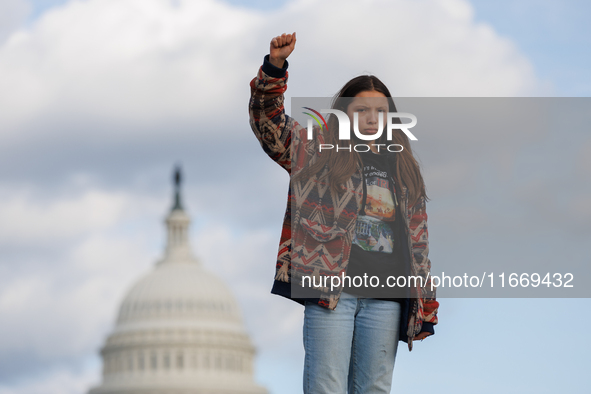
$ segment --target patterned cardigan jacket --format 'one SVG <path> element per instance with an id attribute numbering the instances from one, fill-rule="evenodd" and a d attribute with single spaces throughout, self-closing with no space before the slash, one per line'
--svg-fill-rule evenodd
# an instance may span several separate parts
<path id="1" fill-rule="evenodd" d="M 334 196 L 328 184 L 327 168 L 322 172 L 309 178 L 291 182 L 277 259 L 275 281 L 272 292 L 303 303 L 302 299 L 291 296 L 290 286 L 296 284 L 301 285 L 302 276 L 323 277 L 341 276 L 346 273 L 357 216 L 363 195 L 363 181 L 360 165 L 358 169 L 344 186 L 344 192 Z M 283 70 L 271 65 L 267 56 L 257 75 L 250 83 L 251 95 L 249 106 L 250 124 L 264 151 L 293 177 L 306 166 L 313 164 L 318 157 L 316 143 L 322 142 L 322 130 L 316 129 L 317 138 L 307 140 L 305 129 L 292 118 L 284 113 L 284 94 L 288 77 L 286 60 Z M 407 342 L 410 351 L 414 337 L 422 331 L 433 332 L 432 326 L 438 323 L 437 313 L 439 304 L 435 298 L 435 289 L 431 290 L 427 221 L 424 198 L 420 198 L 414 205 L 408 207 L 408 189 L 402 184 L 397 195 L 404 222 L 408 248 L 405 252 L 411 275 L 423 277 L 413 288 L 402 313 L 400 340 Z M 343 286 L 332 288 L 327 286 L 314 288 L 318 295 L 314 300 L 320 305 L 332 310 L 336 308 Z"/>

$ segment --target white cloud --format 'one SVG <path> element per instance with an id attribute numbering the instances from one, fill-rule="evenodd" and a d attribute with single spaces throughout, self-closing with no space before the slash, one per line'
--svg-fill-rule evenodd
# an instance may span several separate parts
<path id="1" fill-rule="evenodd" d="M 395 95 L 518 95 L 535 91 L 536 81 L 531 65 L 510 41 L 499 36 L 487 25 L 474 22 L 471 5 L 464 0 L 414 2 L 409 0 L 387 1 L 295 1 L 280 10 L 265 12 L 237 8 L 214 0 L 168 2 L 156 0 L 75 0 L 41 17 L 30 27 L 16 31 L 0 49 L 0 105 L 11 110 L 0 113 L 0 125 L 6 137 L 35 124 L 34 134 L 54 125 L 100 123 L 127 126 L 125 133 L 138 133 L 135 127 L 178 121 L 216 124 L 219 128 L 235 121 L 243 123 L 249 82 L 267 50 L 270 37 L 286 30 L 300 30 L 297 48 L 292 57 L 292 81 L 298 86 L 291 91 L 311 95 L 332 94 L 349 78 L 365 70 L 378 74 L 389 84 Z M 109 127 L 100 131 L 102 138 L 114 137 Z M 225 115 L 222 126 L 212 119 Z M 167 133 L 163 127 L 156 132 Z"/>
<path id="2" fill-rule="evenodd" d="M 76 196 L 69 196 L 46 201 L 38 194 L 16 190 L 10 196 L 7 190 L 3 190 L 0 207 L 0 238 L 5 246 L 0 258 L 0 313 L 2 320 L 0 335 L 1 363 L 6 363 L 8 354 L 29 354 L 38 362 L 78 357 L 94 353 L 102 336 L 114 320 L 117 305 L 125 290 L 137 276 L 153 264 L 161 250 L 155 250 L 153 238 L 164 235 L 164 231 L 154 217 L 160 218 L 166 209 L 165 203 L 149 196 L 102 191 L 90 188 Z M 150 227 L 143 224 L 147 217 L 152 222 Z M 18 253 L 6 254 L 7 248 Z"/>
<path id="3" fill-rule="evenodd" d="M 384 80 L 394 96 L 510 96 L 531 94 L 538 87 L 532 66 L 511 41 L 498 35 L 488 24 L 474 22 L 472 6 L 466 1 L 399 1 L 348 2 L 338 1 L 302 1 L 293 3 L 270 22 L 274 31 L 295 30 L 305 22 L 307 29 L 299 31 L 299 45 L 293 55 L 293 75 L 302 74 L 311 82 L 299 81 L 305 86 L 297 91 L 300 96 L 312 95 L 309 91 L 321 91 L 325 95 L 331 95 L 350 78 L 362 72 L 374 73 Z M 322 89 L 312 87 L 320 84 Z"/>
<path id="4" fill-rule="evenodd" d="M 13 127 L 21 126 L 31 117 L 45 116 L 94 120 L 110 120 L 123 123 L 147 124 L 157 121 L 191 119 L 223 107 L 233 100 L 228 89 L 243 84 L 244 71 L 237 70 L 250 46 L 242 40 L 259 20 L 253 13 L 210 0 L 180 2 L 177 8 L 170 2 L 155 0 L 89 0 L 75 1 L 42 17 L 31 28 L 18 30 L 0 50 L 0 82 L 5 88 L 0 96 L 0 103 L 12 110 L 2 114 L 0 121 Z"/>
<path id="5" fill-rule="evenodd" d="M 23 23 L 31 10 L 30 4 L 25 0 L 3 0 L 0 3 L 0 45 L 6 40 L 9 35 Z"/>
<path id="6" fill-rule="evenodd" d="M 111 194 L 98 190 L 88 190 L 81 196 L 62 197 L 53 201 L 31 201 L 31 197 L 27 195 L 29 192 L 13 190 L 10 194 L 3 198 L 3 203 L 0 207 L 0 236 L 3 241 L 51 241 L 85 232 L 99 231 L 117 223 L 123 213 L 125 201 L 125 196 L 120 193 Z"/>
<path id="7" fill-rule="evenodd" d="M 86 187 L 79 192 L 70 194 L 63 194 L 49 199 L 39 190 L 31 186 L 20 188 L 0 188 L 0 238 L 2 242 L 19 243 L 34 243 L 38 245 L 67 240 L 82 234 L 95 234 L 121 224 L 122 220 L 133 218 L 164 206 L 165 202 L 151 196 L 131 196 L 127 193 L 118 191 L 106 191 L 91 187 Z"/>

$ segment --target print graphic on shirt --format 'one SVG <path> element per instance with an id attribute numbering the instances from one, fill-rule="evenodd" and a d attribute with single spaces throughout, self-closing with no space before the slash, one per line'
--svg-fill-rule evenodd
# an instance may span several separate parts
<path id="1" fill-rule="evenodd" d="M 364 174 L 366 182 L 366 188 L 365 215 L 359 215 L 357 220 L 355 236 L 352 243 L 357 245 L 364 250 L 387 253 L 392 253 L 394 245 L 392 228 L 389 223 L 395 220 L 395 202 L 393 199 L 388 173 L 377 168 L 372 165 L 364 165 Z"/>
<path id="2" fill-rule="evenodd" d="M 365 166 L 370 167 L 368 175 L 366 178 L 367 194 L 365 209 L 365 214 L 384 220 L 394 220 L 395 216 L 395 207 L 386 172 L 380 171 L 371 166 Z"/>
<path id="3" fill-rule="evenodd" d="M 393 253 L 393 231 L 391 227 L 388 223 L 367 215 L 359 215 L 357 219 L 355 235 L 352 243 L 357 245 L 364 250 L 387 253 Z"/>

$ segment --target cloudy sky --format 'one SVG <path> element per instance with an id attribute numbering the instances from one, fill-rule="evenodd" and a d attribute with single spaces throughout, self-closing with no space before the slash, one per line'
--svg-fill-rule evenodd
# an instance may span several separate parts
<path id="1" fill-rule="evenodd" d="M 290 60 L 289 96 L 331 96 L 349 79 L 361 73 L 376 73 L 397 97 L 576 97 L 571 123 L 558 123 L 555 129 L 524 127 L 511 133 L 486 127 L 469 132 L 429 130 L 412 147 L 421 159 L 431 201 L 428 206 L 433 270 L 508 259 L 522 269 L 542 262 L 557 271 L 590 263 L 584 248 L 591 236 L 591 137 L 585 112 L 590 106 L 591 29 L 587 20 L 591 7 L 587 1 L 383 0 L 358 1 L 78 0 L 0 0 L 0 394 L 80 394 L 101 380 L 98 351 L 113 325 L 118 304 L 136 278 L 150 269 L 164 250 L 163 219 L 172 203 L 172 166 L 182 163 L 185 178 L 183 199 L 193 220 L 191 238 L 194 251 L 204 265 L 227 280 L 243 308 L 248 330 L 258 350 L 256 379 L 274 394 L 300 393 L 303 361 L 301 305 L 270 294 L 288 181 L 286 173 L 265 156 L 248 125 L 249 81 L 255 74 L 274 34 L 297 31 L 298 43 Z M 408 351 L 400 345 L 393 385 L 399 391 L 420 387 L 442 393 L 583 392 L 591 343 L 585 332 L 591 321 L 585 310 L 587 299 L 442 298 L 436 336 Z"/>

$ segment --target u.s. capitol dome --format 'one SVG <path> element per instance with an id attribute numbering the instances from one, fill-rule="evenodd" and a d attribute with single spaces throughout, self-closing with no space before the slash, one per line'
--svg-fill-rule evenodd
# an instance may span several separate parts
<path id="1" fill-rule="evenodd" d="M 166 219 L 167 235 L 167 244 L 164 256 L 152 270 L 138 280 L 129 291 L 121 304 L 114 328 L 100 352 L 103 362 L 103 379 L 100 385 L 91 389 L 88 394 L 243 394 L 267 394 L 267 390 L 255 383 L 253 369 L 255 350 L 245 329 L 239 307 L 226 284 L 205 269 L 192 255 L 188 234 L 190 219 L 182 207 L 180 195 L 180 173 L 178 168 L 175 174 L 175 202 Z"/>

